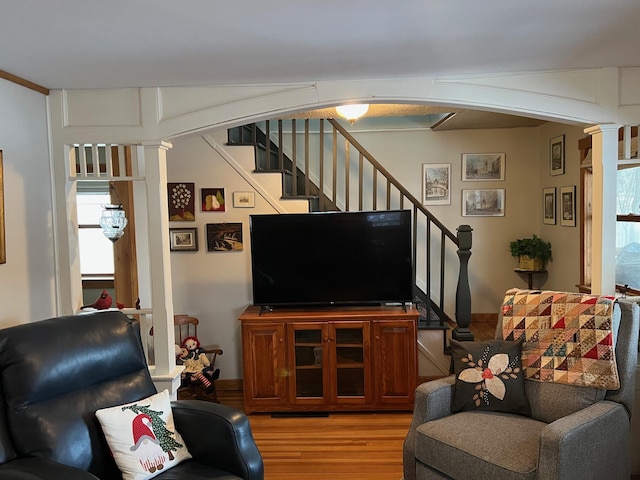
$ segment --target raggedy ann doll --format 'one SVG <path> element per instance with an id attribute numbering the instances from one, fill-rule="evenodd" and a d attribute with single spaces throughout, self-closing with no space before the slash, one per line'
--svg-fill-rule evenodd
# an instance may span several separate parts
<path id="1" fill-rule="evenodd" d="M 206 393 L 210 393 L 215 390 L 215 386 L 213 382 L 219 377 L 219 369 L 212 370 L 210 361 L 196 336 L 191 336 L 184 339 L 178 356 L 185 368 L 182 375 L 182 382 L 183 386 L 193 383 L 200 383 L 204 388 Z"/>

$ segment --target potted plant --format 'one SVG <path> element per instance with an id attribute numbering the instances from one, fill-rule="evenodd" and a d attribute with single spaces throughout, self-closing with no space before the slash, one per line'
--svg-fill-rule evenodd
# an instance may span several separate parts
<path id="1" fill-rule="evenodd" d="M 546 264 L 552 257 L 550 242 L 545 241 L 534 234 L 531 238 L 518 239 L 510 242 L 510 246 L 511 256 L 519 258 L 519 269 L 536 271 L 543 270 Z"/>

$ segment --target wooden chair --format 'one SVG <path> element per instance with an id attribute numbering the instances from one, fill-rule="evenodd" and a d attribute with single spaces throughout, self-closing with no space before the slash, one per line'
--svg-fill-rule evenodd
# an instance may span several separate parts
<path id="1" fill-rule="evenodd" d="M 186 314 L 174 314 L 175 341 L 178 345 L 182 346 L 184 340 L 189 337 L 198 337 L 197 329 L 199 322 L 198 318 L 190 316 Z M 217 402 L 217 394 L 215 389 L 208 393 L 200 386 L 189 383 L 188 385 L 182 386 L 178 389 L 178 399 L 196 399 Z M 218 355 L 222 355 L 224 350 L 211 346 L 201 345 L 210 361 L 210 369 L 215 372 L 215 363 Z M 149 333 L 153 336 L 153 327 Z"/>

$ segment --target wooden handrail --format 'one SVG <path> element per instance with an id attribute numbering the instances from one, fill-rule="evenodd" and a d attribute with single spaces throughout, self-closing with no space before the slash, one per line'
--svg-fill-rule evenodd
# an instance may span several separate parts
<path id="1" fill-rule="evenodd" d="M 345 129 L 334 119 L 328 119 L 329 123 L 347 139 L 376 169 L 382 173 L 385 178 L 389 179 L 395 188 L 407 198 L 419 210 L 426 215 L 428 219 L 434 223 L 439 229 L 443 231 L 450 240 L 457 244 L 458 242 L 456 235 L 453 233 L 443 224 L 410 193 L 405 187 L 395 180 L 393 176 Z"/>

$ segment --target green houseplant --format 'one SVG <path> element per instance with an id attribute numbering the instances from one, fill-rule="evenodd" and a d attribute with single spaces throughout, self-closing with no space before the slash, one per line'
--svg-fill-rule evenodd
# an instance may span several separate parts
<path id="1" fill-rule="evenodd" d="M 531 238 L 516 239 L 510 243 L 510 252 L 513 257 L 518 257 L 520 268 L 524 270 L 543 270 L 546 264 L 552 258 L 551 246 L 550 242 L 545 241 L 534 234 Z"/>

